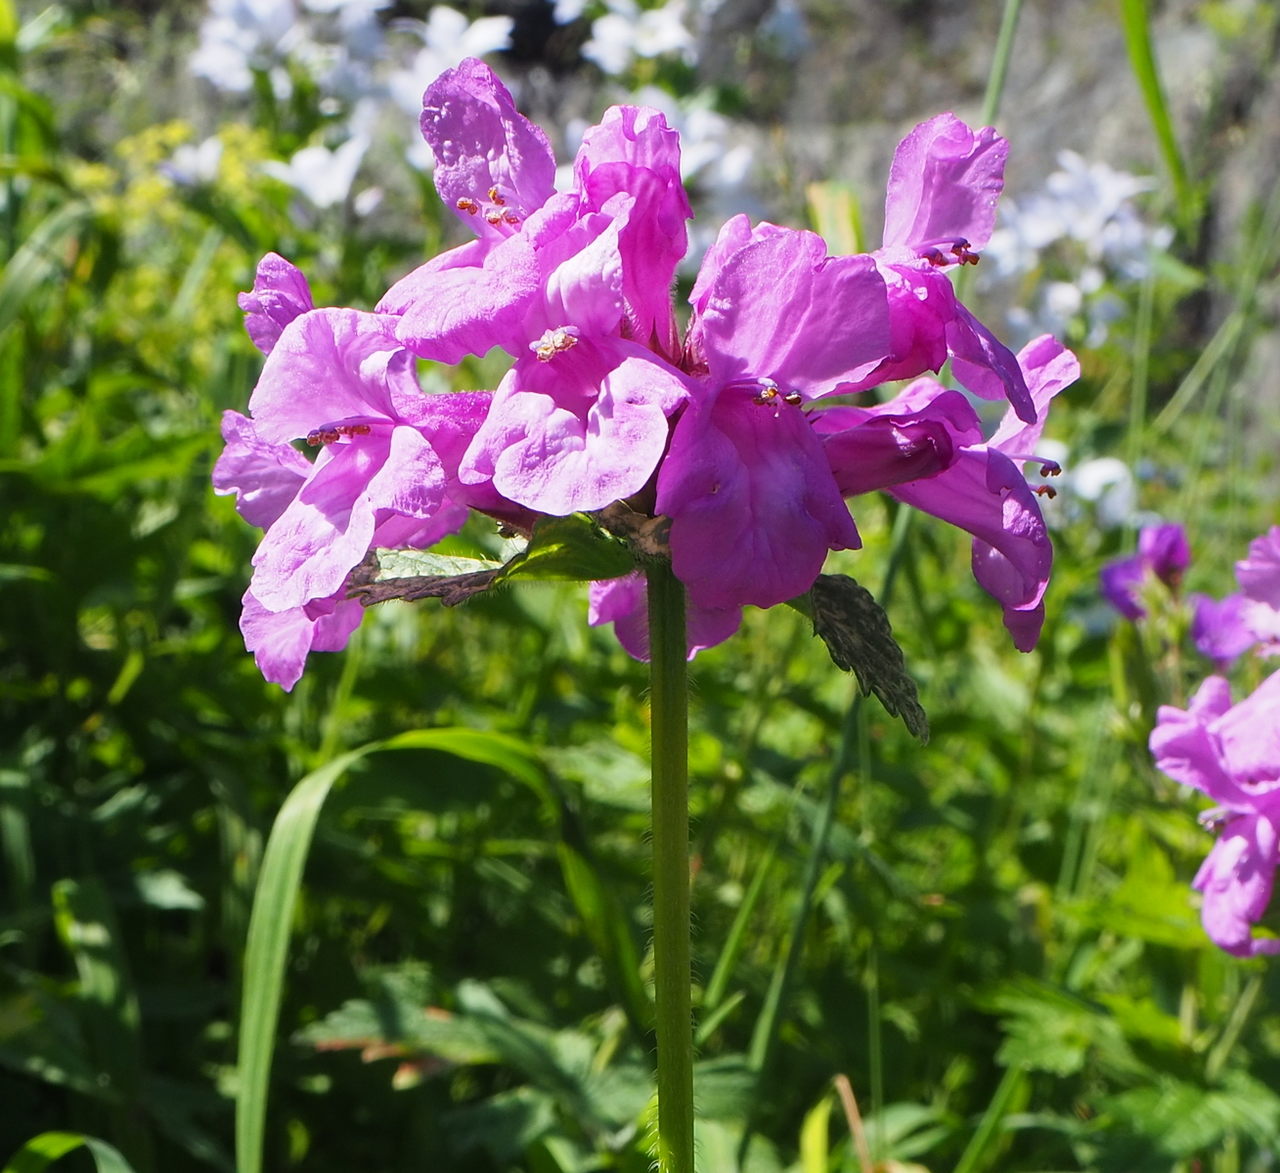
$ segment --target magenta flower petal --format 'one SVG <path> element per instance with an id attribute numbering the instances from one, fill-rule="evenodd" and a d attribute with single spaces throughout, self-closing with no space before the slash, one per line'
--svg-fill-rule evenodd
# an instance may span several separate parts
<path id="1" fill-rule="evenodd" d="M 269 252 L 259 261 L 252 290 L 238 295 L 238 305 L 246 314 L 245 326 L 255 346 L 266 355 L 270 353 L 284 328 L 297 317 L 313 309 L 314 305 L 308 282 L 299 269 L 277 254 Z"/>
<path id="2" fill-rule="evenodd" d="M 517 362 L 499 386 L 487 418 L 464 456 L 459 475 L 464 482 L 491 481 L 504 497 L 532 509 L 561 516 L 580 510 L 597 509 L 639 491 L 654 473 L 668 439 L 667 417 L 688 393 L 684 378 L 642 347 L 618 340 L 577 342 L 543 362 L 532 355 Z"/>
<path id="3" fill-rule="evenodd" d="M 795 597 L 810 589 L 829 550 L 855 548 L 861 543 L 821 446 L 801 409 L 785 403 L 760 405 L 747 394 L 730 389 L 722 392 L 711 406 L 695 400 L 680 417 L 658 476 L 657 510 L 672 518 L 670 541 L 674 569 L 696 604 L 715 610 L 751 604 L 765 608 Z"/>
<path id="4" fill-rule="evenodd" d="M 364 608 L 358 601 L 345 599 L 345 586 L 329 598 L 311 601 L 302 606 L 276 612 L 265 609 L 250 590 L 243 596 L 240 626 L 246 644 L 264 678 L 290 692 L 302 674 L 308 654 L 312 651 L 338 651 L 345 647 L 352 633 L 362 620 Z"/>
<path id="5" fill-rule="evenodd" d="M 346 309 L 319 309 L 303 315 L 286 326 L 266 362 L 249 404 L 259 436 L 269 442 L 283 442 L 342 425 L 362 425 L 397 418 L 413 419 L 421 410 L 422 394 L 417 383 L 412 357 L 394 338 L 395 318 Z"/>
<path id="6" fill-rule="evenodd" d="M 1193 594 L 1188 598 L 1193 610 L 1191 637 L 1198 651 L 1222 667 L 1226 667 L 1255 644 L 1257 638 L 1246 618 L 1248 601 L 1243 594 L 1236 593 L 1219 601 L 1201 594 Z"/>
<path id="7" fill-rule="evenodd" d="M 1228 760 L 1220 733 L 1221 724 L 1232 711 L 1230 686 L 1223 677 L 1209 676 L 1199 687 L 1185 710 L 1162 705 L 1157 712 L 1157 723 L 1149 739 L 1149 746 L 1157 768 L 1174 780 L 1197 790 L 1226 807 L 1239 810 L 1254 809 L 1257 799 L 1243 784 L 1248 780 L 1237 776 L 1235 763 Z M 1280 776 L 1279 759 L 1274 765 Z M 1274 675 L 1268 683 L 1278 680 Z"/>
<path id="8" fill-rule="evenodd" d="M 660 112 L 645 107 L 623 106 L 609 109 L 600 123 L 586 132 L 575 163 L 576 186 L 586 208 L 600 212 L 618 193 L 625 193 L 635 206 L 623 228 L 619 242 L 623 258 L 624 291 L 632 337 L 653 347 L 671 359 L 678 350 L 676 327 L 670 291 L 678 265 L 687 250 L 686 221 L 693 215 L 679 170 L 679 137 Z"/>
<path id="9" fill-rule="evenodd" d="M 261 439 L 252 421 L 233 411 L 225 411 L 222 420 L 222 435 L 226 446 L 214 466 L 212 478 L 215 491 L 220 494 L 236 493 L 236 510 L 251 524 L 265 529 L 275 522 L 288 506 L 311 471 L 311 462 L 288 443 L 267 443 Z"/>
<path id="10" fill-rule="evenodd" d="M 1099 589 L 1103 598 L 1123 616 L 1129 620 L 1136 621 L 1144 617 L 1146 612 L 1138 599 L 1145 576 L 1145 566 L 1140 556 L 1134 555 L 1112 561 L 1104 565 L 1099 573 Z"/>
<path id="11" fill-rule="evenodd" d="M 782 230 L 750 242 L 720 263 L 714 283 L 706 293 L 698 319 L 699 336 L 713 380 L 721 384 L 768 379 L 783 391 L 796 391 L 812 399 L 865 377 L 881 363 L 890 347 L 888 310 L 882 277 L 870 257 L 827 257 L 825 242 L 814 233 Z"/>
<path id="12" fill-rule="evenodd" d="M 636 572 L 619 578 L 590 584 L 588 623 L 594 627 L 612 623 L 619 642 L 627 652 L 637 660 L 647 662 L 650 654 L 647 606 L 646 581 L 642 573 Z M 691 601 L 686 608 L 686 625 L 689 661 L 699 652 L 729 639 L 741 626 L 741 608 L 719 610 L 704 608 Z"/>
<path id="13" fill-rule="evenodd" d="M 960 447 L 981 442 L 980 424 L 971 405 L 960 392 L 941 391 L 913 410 L 907 395 L 871 409 L 842 407 L 814 412 L 811 418 L 816 433 L 820 436 L 839 489 L 845 497 L 887 488 L 901 483 L 932 477 L 952 465 Z"/>
<path id="14" fill-rule="evenodd" d="M 946 326 L 946 341 L 952 360 L 952 370 L 956 378 L 971 392 L 987 399 L 1007 398 L 1018 418 L 1026 423 L 1033 424 L 1037 421 L 1037 412 L 1017 357 L 962 305 L 957 301 L 955 317 Z"/>
<path id="15" fill-rule="evenodd" d="M 1274 526 L 1268 532 L 1250 542 L 1248 557 L 1236 564 L 1236 576 L 1243 593 L 1250 599 L 1262 603 L 1275 610 L 1280 610 L 1280 526 Z"/>
<path id="16" fill-rule="evenodd" d="M 977 583 L 1003 605 L 1008 628 L 1019 650 L 1030 651 L 1038 638 L 1039 626 L 1034 620 L 1050 576 L 1052 564 L 1052 546 L 1036 498 L 1018 467 L 1000 452 L 990 448 L 961 449 L 953 465 L 932 478 L 893 486 L 889 491 L 900 500 L 968 531 L 975 536 L 972 566 Z"/>
<path id="17" fill-rule="evenodd" d="M 526 319 L 537 300 L 544 278 L 535 249 L 523 235 L 516 235 L 492 247 L 477 266 L 453 266 L 428 273 L 418 270 L 394 287 L 379 305 L 399 305 L 403 307 L 395 327 L 396 338 L 419 357 L 453 365 L 469 355 L 483 355 L 498 345 L 515 354 L 527 340 Z"/>
<path id="18" fill-rule="evenodd" d="M 555 158 L 544 131 L 517 112 L 512 95 L 486 64 L 469 58 L 436 79 L 426 90 L 420 124 L 423 136 L 436 156 L 435 184 L 443 201 L 483 238 L 497 240 L 507 236 L 553 195 L 555 183 Z"/>
<path id="19" fill-rule="evenodd" d="M 1280 953 L 1280 939 L 1254 937 L 1253 926 L 1264 915 L 1271 900 L 1276 868 L 1280 861 L 1280 835 L 1274 818 L 1261 814 L 1247 814 L 1230 817 L 1191 885 L 1203 893 L 1202 922 L 1209 938 L 1227 953 L 1242 957 Z"/>
<path id="20" fill-rule="evenodd" d="M 1139 556 L 1158 578 L 1168 586 L 1176 586 L 1190 562 L 1190 551 L 1184 527 L 1177 523 L 1166 523 L 1143 527 L 1139 534 L 1138 549 Z"/>
<path id="21" fill-rule="evenodd" d="M 1002 190 L 1008 144 L 991 126 L 974 131 L 954 115 L 946 112 L 916 126 L 898 145 L 891 167 L 885 207 L 884 245 L 921 248 L 947 246 L 958 240 L 978 248 L 985 246 L 991 234 L 997 203 Z"/>

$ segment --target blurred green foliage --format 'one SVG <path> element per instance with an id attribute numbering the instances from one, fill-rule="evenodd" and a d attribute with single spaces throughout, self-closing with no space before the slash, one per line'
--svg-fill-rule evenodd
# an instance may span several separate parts
<path id="1" fill-rule="evenodd" d="M 139 103 L 112 101 L 109 69 L 87 69 L 66 110 L 34 82 L 86 66 L 107 21 L 51 7 L 20 27 L 10 0 L 0 0 L 0 846 L 0 1157 L 27 1146 L 8 1168 L 39 1169 L 88 1137 L 98 1167 L 233 1169 L 233 1101 L 244 1075 L 236 1042 L 250 907 L 271 822 L 299 778 L 324 770 L 280 983 L 266 1128 L 269 1170 L 647 1170 L 648 1022 L 645 672 L 586 622 L 581 590 L 520 582 L 457 609 L 389 604 L 373 612 L 345 655 L 316 656 L 291 697 L 261 681 L 235 630 L 255 536 L 208 486 L 222 409 L 244 406 L 258 366 L 234 303 L 263 251 L 282 251 L 312 276 L 318 302 L 368 305 L 442 233 L 432 202 L 357 224 L 343 208 L 301 215 L 288 188 L 257 170 L 314 134 L 304 100 L 254 111 L 252 124 L 225 124 L 216 179 L 183 187 L 159 167 L 197 128 L 172 120 L 96 137 Z M 1010 650 L 994 606 L 971 584 L 963 536 L 920 521 L 911 530 L 888 608 L 928 712 L 933 738 L 924 748 L 855 691 L 791 611 L 750 615 L 741 636 L 696 660 L 692 755 L 700 1149 L 706 1170 L 850 1170 L 858 1161 L 831 1079 L 850 1078 L 879 1169 L 1175 1171 L 1269 1169 L 1280 1144 L 1280 977 L 1274 967 L 1224 958 L 1202 936 L 1187 885 L 1209 843 L 1186 796 L 1151 772 L 1144 744 L 1158 702 L 1181 699 L 1207 667 L 1184 650 L 1177 610 L 1138 629 L 1118 626 L 1096 603 L 1096 568 L 1132 541 L 1083 510 L 1060 519 L 1047 636 L 1034 656 Z M 1274 445 L 1246 441 L 1276 421 L 1239 380 L 1246 344 L 1261 329 L 1255 294 L 1280 257 L 1274 206 L 1241 227 L 1237 261 L 1196 277 L 1231 301 L 1212 337 L 1180 333 L 1186 268 L 1127 291 L 1133 316 L 1086 365 L 1050 428 L 1079 457 L 1117 454 L 1143 466 L 1142 505 L 1188 525 L 1197 559 L 1188 584 L 1222 594 L 1246 539 L 1274 520 Z M 854 503 L 867 550 L 831 560 L 874 590 L 881 586 L 895 517 L 884 502 Z M 120 36 L 140 42 L 142 25 L 121 16 Z"/>

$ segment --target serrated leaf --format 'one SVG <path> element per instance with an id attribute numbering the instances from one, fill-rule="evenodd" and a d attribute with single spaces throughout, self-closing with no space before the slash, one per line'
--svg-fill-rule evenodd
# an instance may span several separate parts
<path id="1" fill-rule="evenodd" d="M 807 596 L 791 603 L 811 617 L 815 633 L 823 639 L 834 663 L 843 670 L 853 672 L 863 695 L 874 694 L 891 716 L 900 717 L 910 732 L 923 743 L 928 739 L 927 716 L 919 703 L 915 682 L 906 670 L 903 654 L 893 635 L 887 615 L 871 594 L 851 577 L 840 575 L 819 575 Z"/>
<path id="2" fill-rule="evenodd" d="M 607 532 L 589 516 L 579 513 L 565 517 L 540 519 L 535 526 L 527 548 L 505 564 L 495 581 L 508 581 L 515 578 L 562 581 L 595 581 L 621 577 L 635 569 L 635 562 L 625 543 Z"/>

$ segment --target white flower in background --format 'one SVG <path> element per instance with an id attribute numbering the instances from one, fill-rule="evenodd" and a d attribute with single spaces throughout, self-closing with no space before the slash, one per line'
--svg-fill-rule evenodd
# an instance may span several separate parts
<path id="1" fill-rule="evenodd" d="M 1018 306 L 1009 311 L 1009 324 L 1015 336 L 1028 338 L 1046 331 L 1060 335 L 1068 328 L 1086 346 L 1098 346 L 1106 339 L 1109 327 L 1126 313 L 1125 303 L 1114 293 L 1115 281 L 1138 282 L 1148 274 L 1151 253 L 1167 248 L 1174 234 L 1167 225 L 1151 226 L 1141 219 L 1134 198 L 1155 187 L 1153 180 L 1116 170 L 1103 162 L 1090 162 L 1071 150 L 1058 154 L 1059 169 L 1050 174 L 1040 191 L 1002 204 L 1001 221 L 982 255 L 991 263 L 986 273 L 1013 282 L 1043 267 L 1069 271 L 1071 279 L 1041 283 L 1034 307 Z"/>
<path id="2" fill-rule="evenodd" d="M 388 90 L 392 99 L 400 108 L 417 116 L 421 114 L 423 93 L 430 81 L 468 57 L 481 57 L 508 47 L 513 20 L 506 16 L 485 17 L 473 21 L 456 9 L 436 4 L 431 10 L 427 21 L 405 20 L 395 22 L 395 29 L 408 33 L 421 44 L 408 67 L 393 71 L 387 78 Z"/>
<path id="3" fill-rule="evenodd" d="M 1059 170 L 1052 172 L 1039 192 L 1002 203 L 1001 222 L 983 253 L 1001 273 L 1021 274 L 1035 269 L 1041 253 L 1060 241 L 1075 241 L 1089 260 L 1103 263 L 1127 276 L 1142 277 L 1150 249 L 1167 247 L 1173 235 L 1169 226 L 1150 227 L 1139 217 L 1133 198 L 1155 187 L 1152 179 L 1118 171 L 1103 162 L 1089 162 L 1074 151 L 1061 151 L 1058 156 Z"/>
<path id="4" fill-rule="evenodd" d="M 334 150 L 321 145 L 308 146 L 295 153 L 287 163 L 268 161 L 262 164 L 263 171 L 285 182 L 317 208 L 330 208 L 345 201 L 350 193 L 358 167 L 370 143 L 367 136 L 358 132 Z"/>
<path id="5" fill-rule="evenodd" d="M 567 24 L 581 17 L 586 7 L 587 0 L 554 0 L 553 9 L 553 18 L 556 24 L 562 25 Z"/>
<path id="6" fill-rule="evenodd" d="M 160 171 L 172 181 L 182 187 L 190 187 L 213 182 L 217 174 L 223 150 L 222 140 L 215 135 L 207 138 L 198 144 L 185 144 L 177 148 L 169 160 L 160 165 Z"/>
<path id="7" fill-rule="evenodd" d="M 292 89 L 285 63 L 293 63 L 305 69 L 326 92 L 354 100 L 373 89 L 372 66 L 383 54 L 383 32 L 376 15 L 391 0 L 211 0 L 201 28 L 199 44 L 190 61 L 191 71 L 226 92 L 243 93 L 252 88 L 254 72 L 267 72 L 277 97 L 286 97 Z"/>
<path id="8" fill-rule="evenodd" d="M 293 0 L 210 0 L 208 12 L 200 27 L 199 44 L 190 61 L 190 68 L 195 75 L 206 79 L 219 89 L 236 93 L 249 91 L 253 84 L 253 72 L 260 70 L 272 72 L 305 37 Z M 287 90 L 287 77 L 272 77 L 278 94 L 282 83 Z"/>
<path id="9" fill-rule="evenodd" d="M 1101 529 L 1113 529 L 1136 522 L 1137 488 L 1134 474 L 1123 461 L 1113 457 L 1098 457 L 1086 461 L 1074 468 L 1066 465 L 1056 484 L 1068 510 L 1082 502 L 1091 507 L 1093 518 Z"/>
<path id="10" fill-rule="evenodd" d="M 596 64 L 607 75 L 623 74 L 636 57 L 650 58 L 676 53 L 689 64 L 695 60 L 696 41 L 687 26 L 684 0 L 669 0 L 659 8 L 642 9 L 632 0 L 606 0 L 607 12 L 592 23 L 592 36 L 582 48 L 582 55 Z"/>

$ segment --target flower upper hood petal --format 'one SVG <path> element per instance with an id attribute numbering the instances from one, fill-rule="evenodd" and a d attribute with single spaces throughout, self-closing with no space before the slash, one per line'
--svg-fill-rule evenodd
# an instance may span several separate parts
<path id="1" fill-rule="evenodd" d="M 945 241 L 963 240 L 976 248 L 984 247 L 990 236 L 1001 190 L 1009 143 L 990 126 L 974 131 L 953 114 L 945 113 L 918 125 L 900 142 L 892 162 L 886 196 L 884 247 L 902 246 L 917 249 Z"/>

